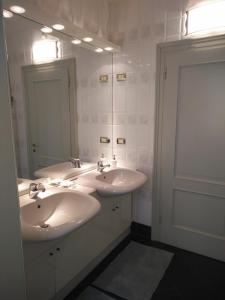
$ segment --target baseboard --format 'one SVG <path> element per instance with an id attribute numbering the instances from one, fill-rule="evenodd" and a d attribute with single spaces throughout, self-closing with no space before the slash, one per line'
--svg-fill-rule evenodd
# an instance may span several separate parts
<path id="1" fill-rule="evenodd" d="M 133 239 L 137 238 L 144 242 L 151 242 L 151 227 L 149 226 L 144 225 L 136 222 L 132 222 L 131 227 L 131 238 Z"/>

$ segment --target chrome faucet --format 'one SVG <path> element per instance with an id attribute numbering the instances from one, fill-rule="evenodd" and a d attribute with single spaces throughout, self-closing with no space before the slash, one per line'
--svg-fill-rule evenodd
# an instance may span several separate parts
<path id="1" fill-rule="evenodd" d="M 69 160 L 74 166 L 74 168 L 81 168 L 81 163 L 79 158 L 76 158 L 70 157 Z"/>
<path id="2" fill-rule="evenodd" d="M 98 161 L 97 166 L 97 170 L 102 173 L 103 171 L 106 167 L 110 167 L 110 164 L 105 165 L 104 166 L 103 161 Z"/>
<path id="3" fill-rule="evenodd" d="M 41 183 L 31 183 L 29 187 L 29 197 L 32 199 L 38 200 L 39 198 L 38 196 L 40 192 L 45 192 L 46 189 L 45 188 L 43 184 Z"/>

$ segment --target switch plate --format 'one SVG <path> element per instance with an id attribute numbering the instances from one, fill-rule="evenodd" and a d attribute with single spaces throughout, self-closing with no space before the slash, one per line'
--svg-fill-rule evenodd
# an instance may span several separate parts
<path id="1" fill-rule="evenodd" d="M 109 76 L 106 74 L 102 75 L 99 76 L 99 81 L 102 83 L 107 83 L 109 80 Z"/>
<path id="2" fill-rule="evenodd" d="M 126 81 L 127 79 L 127 74 L 125 73 L 121 73 L 116 75 L 117 81 Z"/>
<path id="3" fill-rule="evenodd" d="M 110 139 L 107 137 L 100 137 L 100 143 L 110 143 Z"/>
<path id="4" fill-rule="evenodd" d="M 117 138 L 117 144 L 126 144 L 126 139 L 124 138 Z"/>

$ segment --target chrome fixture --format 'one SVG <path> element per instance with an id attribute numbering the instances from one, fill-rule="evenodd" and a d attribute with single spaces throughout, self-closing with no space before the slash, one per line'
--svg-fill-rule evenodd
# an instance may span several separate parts
<path id="1" fill-rule="evenodd" d="M 97 170 L 102 173 L 105 168 L 110 167 L 110 164 L 104 165 L 102 161 L 98 161 L 97 166 L 98 166 Z"/>
<path id="2" fill-rule="evenodd" d="M 69 158 L 69 160 L 74 166 L 74 168 L 81 168 L 81 163 L 79 158 L 71 158 L 73 157 Z"/>
<path id="3" fill-rule="evenodd" d="M 29 197 L 32 199 L 38 200 L 39 198 L 38 196 L 40 192 L 45 192 L 46 189 L 45 188 L 43 184 L 41 183 L 31 183 L 29 187 Z"/>

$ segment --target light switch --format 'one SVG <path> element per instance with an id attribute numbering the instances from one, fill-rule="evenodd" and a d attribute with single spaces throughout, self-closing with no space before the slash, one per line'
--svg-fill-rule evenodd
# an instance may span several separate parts
<path id="1" fill-rule="evenodd" d="M 106 73 L 105 75 L 100 75 L 99 80 L 101 83 L 107 83 L 109 81 L 109 77 Z"/>
<path id="2" fill-rule="evenodd" d="M 100 143 L 110 143 L 110 139 L 107 137 L 100 137 Z"/>
<path id="3" fill-rule="evenodd" d="M 127 79 L 127 74 L 125 73 L 121 73 L 116 75 L 117 79 L 117 81 L 126 81 Z"/>
<path id="4" fill-rule="evenodd" d="M 117 138 L 117 144 L 126 144 L 126 139 L 124 138 Z"/>

